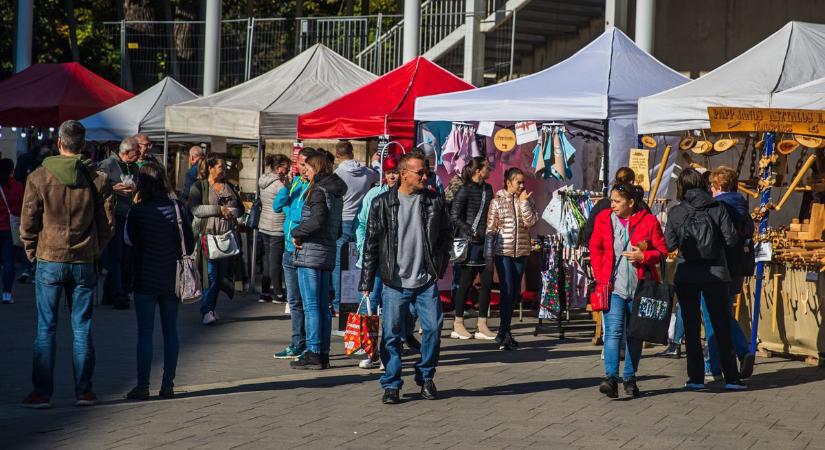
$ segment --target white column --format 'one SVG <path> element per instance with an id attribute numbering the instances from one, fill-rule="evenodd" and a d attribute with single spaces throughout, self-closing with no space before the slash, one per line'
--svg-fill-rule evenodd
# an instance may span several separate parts
<path id="1" fill-rule="evenodd" d="M 605 28 L 616 27 L 626 32 L 627 27 L 627 0 L 606 0 L 605 11 Z"/>
<path id="2" fill-rule="evenodd" d="M 217 91 L 219 76 L 221 21 L 221 0 L 206 0 L 205 32 L 204 61 L 203 95 L 209 95 Z"/>
<path id="3" fill-rule="evenodd" d="M 32 45 L 33 9 L 33 0 L 18 0 L 17 28 L 16 33 L 15 71 L 19 72 L 25 69 L 31 65 Z"/>
<path id="4" fill-rule="evenodd" d="M 403 62 L 405 63 L 413 59 L 419 55 L 419 36 L 421 5 L 421 0 L 404 0 L 403 51 Z"/>
<path id="5" fill-rule="evenodd" d="M 635 30 L 635 41 L 640 48 L 651 54 L 653 53 L 655 32 L 655 0 L 636 0 L 636 7 Z"/>
<path id="6" fill-rule="evenodd" d="M 463 79 L 467 82 L 480 87 L 483 83 L 484 66 L 485 58 L 484 51 L 485 47 L 484 36 L 481 30 L 481 22 L 484 18 L 486 4 L 484 0 L 466 0 L 465 13 L 465 27 L 463 73 Z"/>

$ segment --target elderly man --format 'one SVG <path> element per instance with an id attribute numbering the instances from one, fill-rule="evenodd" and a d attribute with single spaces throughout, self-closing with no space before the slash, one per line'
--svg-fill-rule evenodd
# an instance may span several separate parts
<path id="1" fill-rule="evenodd" d="M 41 166 L 32 172 L 27 179 L 20 229 L 20 238 L 29 261 L 38 260 L 35 280 L 35 298 L 37 313 L 37 331 L 33 351 L 33 390 L 23 401 L 23 407 L 41 409 L 50 408 L 54 388 L 53 375 L 56 345 L 56 332 L 59 303 L 64 294 L 69 300 L 68 305 L 73 335 L 73 353 L 76 406 L 91 406 L 98 400 L 92 389 L 92 376 L 94 369 L 94 352 L 91 329 L 96 272 L 94 262 L 113 235 L 113 224 L 111 190 L 105 174 L 94 170 L 93 163 L 80 155 L 85 139 L 85 129 L 79 122 L 69 120 L 60 125 L 58 136 L 59 155 L 45 158 Z"/>
<path id="2" fill-rule="evenodd" d="M 129 309 L 129 299 L 123 281 L 124 268 L 127 264 L 128 258 L 123 238 L 127 213 L 132 203 L 138 169 L 136 162 L 139 157 L 139 147 L 138 142 L 133 136 L 123 140 L 120 144 L 118 153 L 110 156 L 99 163 L 99 170 L 105 173 L 108 177 L 109 185 L 114 194 L 115 228 L 115 236 L 104 251 L 102 261 L 107 273 L 104 285 L 104 291 L 101 304 L 113 305 L 115 309 Z"/>
<path id="3" fill-rule="evenodd" d="M 205 150 L 199 146 L 192 146 L 189 150 L 189 161 L 190 167 L 186 173 L 183 189 L 180 196 L 184 203 L 188 202 L 191 187 L 198 178 L 198 166 L 200 161 L 205 155 Z"/>
<path id="4" fill-rule="evenodd" d="M 138 160 L 136 162 L 137 166 L 140 167 L 149 162 L 158 162 L 155 156 L 151 151 L 152 147 L 152 144 L 148 136 L 142 133 L 140 133 L 134 136 L 138 146 L 139 156 Z"/>

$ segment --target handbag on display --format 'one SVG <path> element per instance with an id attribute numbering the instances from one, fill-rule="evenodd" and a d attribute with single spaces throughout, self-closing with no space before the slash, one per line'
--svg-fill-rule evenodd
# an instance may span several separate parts
<path id="1" fill-rule="evenodd" d="M 20 228 L 20 216 L 16 216 L 12 214 L 3 189 L 0 186 L 0 196 L 1 196 L 8 213 L 10 225 L 11 237 L 13 245 L 18 247 L 22 247 L 22 244 L 20 240 L 19 230 Z"/>
<path id="2" fill-rule="evenodd" d="M 238 255 L 240 251 L 234 232 L 230 230 L 222 234 L 207 234 L 206 236 L 208 255 L 209 260 L 215 260 L 227 258 Z"/>
<path id="3" fill-rule="evenodd" d="M 194 256 L 187 254 L 185 246 L 185 239 L 182 226 L 182 218 L 178 203 L 173 200 L 175 208 L 177 223 L 181 245 L 181 259 L 177 261 L 176 275 L 175 292 L 182 303 L 187 304 L 196 302 L 202 297 L 202 283 L 199 270 Z"/>
<path id="4" fill-rule="evenodd" d="M 467 261 L 470 251 L 470 246 L 471 244 L 467 238 L 454 238 L 450 253 L 450 262 L 461 264 Z M 486 197 L 486 190 L 482 185 L 482 196 L 480 206 L 474 221 L 473 224 L 473 233 L 476 230 L 480 222 Z"/>
<path id="5" fill-rule="evenodd" d="M 656 281 L 652 276 L 652 271 L 647 272 L 651 275 L 640 280 L 635 292 L 627 332 L 628 337 L 653 343 L 668 344 L 668 333 L 672 310 L 672 287 L 665 282 Z M 664 270 L 662 268 L 660 279 L 665 280 Z"/>

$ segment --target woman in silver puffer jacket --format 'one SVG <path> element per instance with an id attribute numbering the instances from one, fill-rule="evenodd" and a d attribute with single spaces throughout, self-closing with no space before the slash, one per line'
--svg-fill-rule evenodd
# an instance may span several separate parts
<path id="1" fill-rule="evenodd" d="M 531 243 L 529 229 L 537 223 L 538 217 L 530 193 L 525 190 L 523 172 L 517 168 L 510 168 L 505 173 L 505 189 L 499 190 L 492 202 L 488 213 L 484 257 L 489 268 L 495 264 L 500 284 L 500 325 L 496 338 L 500 350 L 509 350 L 518 345 L 511 334 L 511 322 L 514 303 L 519 297 L 522 278 L 527 257 L 531 251 Z"/>

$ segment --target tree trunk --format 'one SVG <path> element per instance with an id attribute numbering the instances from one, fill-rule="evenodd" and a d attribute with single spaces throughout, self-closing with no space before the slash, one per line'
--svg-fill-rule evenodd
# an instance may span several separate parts
<path id="1" fill-rule="evenodd" d="M 64 5 L 66 9 L 66 19 L 69 30 L 69 40 L 72 58 L 72 61 L 77 62 L 81 59 L 80 58 L 77 37 L 77 25 L 73 0 L 65 0 Z"/>
<path id="2" fill-rule="evenodd" d="M 365 16 L 370 14 L 370 1 L 368 0 L 361 0 L 361 15 Z"/>

